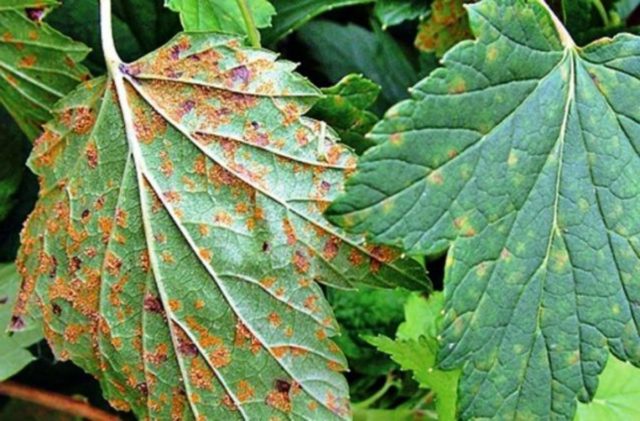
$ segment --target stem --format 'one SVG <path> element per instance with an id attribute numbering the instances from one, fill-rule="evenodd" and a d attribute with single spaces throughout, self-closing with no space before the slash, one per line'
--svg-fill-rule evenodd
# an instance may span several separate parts
<path id="1" fill-rule="evenodd" d="M 102 410 L 93 407 L 87 403 L 76 400 L 68 396 L 56 393 L 33 388 L 10 381 L 0 383 L 0 394 L 32 403 L 58 411 L 95 421 L 118 421 L 118 417 Z"/>
<path id="2" fill-rule="evenodd" d="M 111 15 L 111 0 L 100 0 L 100 27 L 102 46 L 104 56 L 108 71 L 113 77 L 121 62 L 121 60 L 117 53 L 113 39 Z"/>
<path id="3" fill-rule="evenodd" d="M 545 0 L 538 0 L 538 3 L 545 9 L 552 19 L 557 31 L 563 46 L 567 48 L 572 48 L 577 47 L 573 39 L 563 24 L 558 18 L 553 11 L 548 5 Z"/>
<path id="4" fill-rule="evenodd" d="M 240 9 L 247 29 L 249 41 L 253 47 L 257 48 L 261 48 L 260 39 L 260 34 L 256 26 L 255 21 L 251 12 L 249 8 L 247 0 L 237 0 L 237 3 Z"/>
<path id="5" fill-rule="evenodd" d="M 359 409 L 367 409 L 385 395 L 386 393 L 391 387 L 398 386 L 398 384 L 391 373 L 389 373 L 386 378 L 385 382 L 381 389 L 376 392 L 372 395 L 363 401 L 353 404 L 352 406 L 354 410 Z"/>
<path id="6" fill-rule="evenodd" d="M 608 15 L 606 10 L 604 6 L 601 1 L 602 0 L 591 0 L 592 5 L 595 7 L 599 14 L 602 20 L 605 27 L 608 27 L 610 23 Z"/>

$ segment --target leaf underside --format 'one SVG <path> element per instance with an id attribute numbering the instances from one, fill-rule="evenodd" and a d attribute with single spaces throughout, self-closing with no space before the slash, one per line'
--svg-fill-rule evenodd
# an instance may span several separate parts
<path id="1" fill-rule="evenodd" d="M 381 243 L 402 246 L 410 253 L 437 255 L 449 247 L 445 279 L 446 311 L 440 357 L 442 368 L 463 367 L 459 406 L 461 418 L 488 417 L 529 419 L 572 418 L 577 397 L 585 402 L 593 396 L 609 350 L 622 359 L 640 364 L 640 213 L 640 110 L 636 105 L 640 86 L 640 38 L 627 34 L 596 42 L 584 48 L 573 47 L 540 1 L 486 0 L 468 9 L 476 41 L 465 41 L 444 56 L 444 66 L 413 88 L 413 99 L 396 105 L 373 131 L 373 139 L 384 143 L 366 152 L 355 175 L 347 182 L 347 194 L 332 205 L 327 214 L 331 220 Z"/>
<path id="2" fill-rule="evenodd" d="M 340 190 L 346 173 L 353 167 L 354 157 L 333 139 L 332 131 L 317 121 L 302 116 L 314 102 L 319 92 L 306 80 L 292 72 L 294 65 L 265 50 L 243 48 L 236 37 L 214 34 L 182 34 L 157 51 L 132 64 L 122 65 L 113 77 L 90 80 L 57 104 L 56 117 L 36 143 L 29 164 L 41 178 L 41 196 L 24 230 L 19 262 L 24 281 L 16 319 L 26 310 L 32 297 L 41 304 L 47 338 L 58 356 L 71 360 L 99 378 L 105 395 L 117 409 L 132 409 L 140 418 L 165 419 L 254 419 L 345 418 L 349 415 L 347 385 L 341 373 L 347 362 L 330 337 L 336 333 L 336 322 L 317 282 L 346 289 L 358 282 L 381 286 L 399 283 L 411 288 L 426 284 L 422 268 L 385 247 L 363 246 L 358 237 L 347 237 L 322 219 L 322 212 Z"/>
<path id="3" fill-rule="evenodd" d="M 50 119 L 50 110 L 53 104 L 76 86 L 79 82 L 88 78 L 88 71 L 80 63 L 89 52 L 88 48 L 81 44 L 73 41 L 39 20 L 45 12 L 44 8 L 58 4 L 53 0 L 0 0 L 0 102 L 10 113 L 27 136 L 32 139 L 41 133 L 41 125 Z"/>

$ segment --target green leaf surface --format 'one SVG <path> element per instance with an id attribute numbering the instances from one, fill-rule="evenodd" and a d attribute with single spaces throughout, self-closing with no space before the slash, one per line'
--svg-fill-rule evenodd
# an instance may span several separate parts
<path id="1" fill-rule="evenodd" d="M 417 71 L 398 42 L 390 35 L 377 26 L 371 31 L 353 24 L 343 25 L 327 21 L 318 20 L 310 23 L 301 28 L 298 33 L 302 41 L 309 46 L 311 55 L 319 65 L 319 70 L 325 74 L 333 83 L 337 83 L 345 76 L 351 73 L 360 73 L 377 84 L 381 86 L 382 90 L 375 108 L 377 112 L 381 112 L 400 100 L 405 99 L 408 95 L 407 89 L 417 81 Z"/>
<path id="2" fill-rule="evenodd" d="M 30 156 L 30 167 L 42 178 L 40 198 L 25 228 L 19 260 L 26 281 L 15 313 L 19 316 L 31 293 L 40 299 L 50 345 L 59 358 L 70 359 L 98 378 L 105 395 L 117 409 L 132 409 L 139 418 L 164 419 L 269 419 L 277 416 L 328 419 L 346 418 L 349 414 L 347 385 L 341 373 L 346 368 L 344 357 L 331 338 L 338 328 L 318 282 L 343 288 L 359 283 L 385 286 L 396 282 L 411 287 L 427 287 L 422 267 L 385 247 L 363 245 L 361 237 L 348 237 L 322 219 L 322 212 L 341 189 L 346 172 L 354 170 L 355 158 L 324 124 L 303 116 L 320 92 L 292 69 L 296 66 L 265 50 L 243 48 L 240 37 L 195 32 L 179 35 L 164 47 L 133 63 L 116 66 L 109 77 L 89 81 L 57 104 L 56 115 Z"/>
<path id="3" fill-rule="evenodd" d="M 441 313 L 444 301 L 441 293 L 433 293 L 429 300 L 415 294 L 410 297 L 405 306 L 405 323 L 399 327 L 396 340 L 382 335 L 366 338 L 369 343 L 375 346 L 381 351 L 390 355 L 393 360 L 399 364 L 402 369 L 412 371 L 415 378 L 423 388 L 432 390 L 436 395 L 436 408 L 440 420 L 447 421 L 456 421 L 456 407 L 459 370 L 453 371 L 443 371 L 436 368 L 436 359 L 439 346 L 436 337 L 436 327 L 441 321 Z"/>
<path id="4" fill-rule="evenodd" d="M 376 0 L 297 0 L 293 1 L 289 0 L 270 0 L 276 10 L 276 14 L 273 19 L 272 26 L 264 29 L 263 33 L 264 37 L 264 44 L 271 45 L 297 29 L 315 17 L 337 8 L 371 3 Z"/>
<path id="5" fill-rule="evenodd" d="M 87 70 L 77 63 L 83 60 L 89 51 L 84 45 L 73 41 L 39 20 L 45 11 L 44 7 L 53 6 L 58 2 L 51 0 L 0 0 L 0 102 L 9 112 L 30 139 L 37 137 L 41 131 L 41 125 L 49 119 L 51 106 L 88 76 Z"/>
<path id="6" fill-rule="evenodd" d="M 627 20 L 631 15 L 640 5 L 640 0 L 619 0 L 615 2 L 615 9 L 618 14 L 622 20 Z"/>
<path id="7" fill-rule="evenodd" d="M 574 421 L 624 421 L 640 419 L 640 369 L 610 356 L 606 366 L 599 380 L 598 388 L 592 403 L 579 403 Z"/>
<path id="8" fill-rule="evenodd" d="M 237 0 L 164 0 L 167 7 L 179 13 L 183 28 L 187 31 L 217 31 L 247 35 L 247 28 Z M 249 0 L 248 4 L 257 28 L 264 28 L 270 26 L 272 17 L 276 13 L 272 4 L 267 0 Z"/>
<path id="9" fill-rule="evenodd" d="M 342 142 L 351 147 L 359 154 L 375 144 L 364 137 L 373 127 L 378 120 L 376 115 L 367 110 L 373 106 L 381 90 L 380 86 L 360 75 L 351 74 L 345 77 L 334 86 L 322 89 L 324 97 L 317 102 L 308 114 L 312 117 L 326 122 L 336 130 Z"/>
<path id="10" fill-rule="evenodd" d="M 434 416 L 429 416 L 426 411 L 407 409 L 401 408 L 403 409 L 394 409 L 390 410 L 382 409 L 371 409 L 355 410 L 353 420 L 356 421 L 415 421 L 438 420 L 438 417 Z"/>
<path id="11" fill-rule="evenodd" d="M 42 339 L 42 327 L 38 321 L 24 319 L 20 321 L 25 324 L 20 331 L 11 335 L 7 334 L 7 329 L 12 321 L 12 308 L 16 301 L 18 292 L 20 288 L 20 278 L 16 272 L 16 268 L 14 264 L 0 264 L 0 356 L 0 382 L 9 378 L 18 372 L 34 359 L 31 353 L 26 348 Z"/>
<path id="12" fill-rule="evenodd" d="M 409 20 L 422 19 L 430 13 L 430 1 L 426 0 L 377 0 L 374 11 L 377 17 L 385 29 L 390 26 L 394 26 Z"/>
<path id="13" fill-rule="evenodd" d="M 640 108 L 636 107 L 640 84 L 640 38 L 627 34 L 596 42 L 584 48 L 574 47 L 564 29 L 540 1 L 486 0 L 469 8 L 476 42 L 464 42 L 446 54 L 441 67 L 413 88 L 413 99 L 396 105 L 371 135 L 382 144 L 365 152 L 356 174 L 348 180 L 347 194 L 335 202 L 327 213 L 330 219 L 358 233 L 366 233 L 377 242 L 402 246 L 408 253 L 438 255 L 449 248 L 445 277 L 446 312 L 440 358 L 442 368 L 463 367 L 459 397 L 460 417 L 535 418 L 572 419 L 577 399 L 590 400 L 610 350 L 620 358 L 640 362 L 640 288 L 636 278 L 640 270 L 640 185 Z"/>

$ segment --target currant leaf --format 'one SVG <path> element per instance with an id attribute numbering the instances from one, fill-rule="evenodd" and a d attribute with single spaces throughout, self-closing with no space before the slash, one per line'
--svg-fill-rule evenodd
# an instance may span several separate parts
<path id="1" fill-rule="evenodd" d="M 438 255 L 449 248 L 445 276 L 446 312 L 440 357 L 443 368 L 463 367 L 459 405 L 461 418 L 573 418 L 577 396 L 582 402 L 591 399 L 610 350 L 621 359 L 640 364 L 640 288 L 636 278 L 640 270 L 640 183 L 640 109 L 635 105 L 640 87 L 640 37 L 624 34 L 579 48 L 543 1 L 487 0 L 468 8 L 476 40 L 463 42 L 445 55 L 443 66 L 413 88 L 413 99 L 396 105 L 374 129 L 372 137 L 382 143 L 364 154 L 357 173 L 348 182 L 347 194 L 334 203 L 328 213 L 330 219 L 358 233 L 367 233 L 376 242 L 401 246 L 409 253 Z"/>
<path id="2" fill-rule="evenodd" d="M 319 96 L 319 90 L 293 71 L 294 65 L 265 50 L 244 48 L 239 37 L 194 32 L 179 35 L 164 47 L 133 63 L 113 67 L 109 77 L 89 81 L 56 105 L 56 117 L 36 143 L 29 165 L 41 178 L 40 198 L 23 234 L 19 265 L 24 281 L 15 316 L 17 320 L 33 295 L 41 305 L 48 342 L 61 359 L 71 359 L 100 380 L 105 395 L 117 409 L 131 409 L 142 419 L 219 419 L 289 417 L 327 419 L 346 418 L 349 414 L 347 385 L 341 373 L 346 368 L 344 357 L 330 338 L 336 331 L 336 323 L 318 282 L 346 289 L 357 283 L 385 286 L 398 282 L 414 288 L 427 286 L 422 268 L 387 248 L 364 245 L 359 237 L 348 237 L 322 219 L 322 212 L 341 189 L 345 174 L 353 169 L 355 159 L 325 124 L 303 116 Z"/>

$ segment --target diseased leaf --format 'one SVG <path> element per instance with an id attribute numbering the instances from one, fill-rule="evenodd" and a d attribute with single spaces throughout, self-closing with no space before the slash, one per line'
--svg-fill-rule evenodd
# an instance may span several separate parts
<path id="1" fill-rule="evenodd" d="M 418 33 L 415 42 L 416 47 L 423 52 L 435 52 L 437 56 L 441 56 L 454 45 L 459 42 L 466 39 L 471 38 L 471 34 L 467 14 L 464 6 L 465 0 L 434 0 L 431 6 L 431 14 L 429 19 L 420 23 Z"/>
<path id="2" fill-rule="evenodd" d="M 375 144 L 364 137 L 370 131 L 378 120 L 378 116 L 366 110 L 373 106 L 380 92 L 380 86 L 360 75 L 351 74 L 345 77 L 334 86 L 322 89 L 324 97 L 316 103 L 309 113 L 310 116 L 326 122 L 337 131 L 343 143 L 353 148 L 360 154 Z"/>
<path id="3" fill-rule="evenodd" d="M 409 20 L 422 19 L 430 13 L 430 0 L 377 0 L 374 11 L 384 29 L 390 26 L 394 26 Z"/>
<path id="4" fill-rule="evenodd" d="M 343 77 L 351 73 L 360 73 L 382 87 L 381 93 L 375 108 L 377 113 L 381 113 L 393 104 L 400 100 L 405 99 L 408 95 L 407 89 L 418 80 L 416 70 L 398 42 L 376 25 L 373 32 L 359 26 L 351 24 L 345 26 L 331 22 L 322 20 L 311 22 L 300 29 L 298 33 L 303 42 L 309 46 L 311 56 L 321 65 L 320 70 L 334 83 L 338 83 Z"/>
<path id="5" fill-rule="evenodd" d="M 459 405 L 461 418 L 487 417 L 572 419 L 578 399 L 590 400 L 610 350 L 620 358 L 640 363 L 640 287 L 636 279 L 640 269 L 640 183 L 636 182 L 640 169 L 640 109 L 636 105 L 640 84 L 640 38 L 625 34 L 577 49 L 560 23 L 539 0 L 487 0 L 469 8 L 476 41 L 463 43 L 446 54 L 443 67 L 413 88 L 413 99 L 395 106 L 374 129 L 372 137 L 383 144 L 368 150 L 359 164 L 359 170 L 348 182 L 347 194 L 333 204 L 328 213 L 330 219 L 380 243 L 402 245 L 409 254 L 439 255 L 449 247 L 445 277 L 446 311 L 440 359 L 443 368 L 463 367 Z"/>
<path id="6" fill-rule="evenodd" d="M 610 356 L 606 366 L 599 379 L 599 384 L 593 402 L 587 403 L 578 403 L 575 421 L 623 421 L 640 419 L 640 408 L 637 404 L 640 400 L 640 369 Z"/>
<path id="7" fill-rule="evenodd" d="M 410 370 L 422 387 L 433 391 L 436 395 L 436 407 L 438 414 L 438 419 L 445 421 L 456 420 L 456 408 L 458 379 L 460 374 L 459 370 L 453 371 L 442 371 L 436 367 L 436 357 L 439 347 L 436 337 L 437 326 L 441 323 L 441 313 L 444 301 L 442 293 L 433 293 L 428 300 L 415 294 L 410 297 L 405 306 L 405 315 L 406 321 L 399 327 L 396 340 L 382 335 L 366 338 L 368 342 L 375 346 L 381 351 L 390 355 L 393 360 L 398 363 L 403 370 Z"/>
<path id="8" fill-rule="evenodd" d="M 51 105 L 62 97 L 88 76 L 86 69 L 77 63 L 83 60 L 89 50 L 83 45 L 68 38 L 41 21 L 48 7 L 56 4 L 56 0 L 0 0 L 0 103 L 5 107 L 28 137 L 32 139 L 41 134 L 41 124 L 49 120 Z"/>
<path id="9" fill-rule="evenodd" d="M 263 31 L 265 44 L 270 45 L 276 42 L 297 29 L 315 17 L 332 10 L 341 7 L 372 3 L 377 0 L 297 0 L 293 1 L 289 0 L 270 0 L 276 10 L 276 14 L 273 19 L 273 23 L 271 27 L 267 28 Z"/>
<path id="10" fill-rule="evenodd" d="M 15 314 L 20 315 L 31 292 L 39 298 L 50 345 L 61 359 L 71 359 L 100 380 L 105 395 L 117 409 L 132 409 L 139 418 L 269 419 L 278 416 L 324 419 L 346 418 L 349 414 L 347 385 L 340 373 L 345 369 L 345 358 L 331 339 L 337 324 L 317 282 L 349 289 L 354 284 L 427 286 L 422 268 L 385 247 L 361 245 L 361 238 L 345 236 L 322 219 L 321 213 L 341 189 L 345 173 L 353 168 L 355 157 L 335 141 L 327 125 L 303 116 L 320 94 L 307 80 L 292 72 L 294 65 L 265 50 L 244 48 L 237 37 L 214 34 L 181 34 L 165 46 L 132 64 L 113 65 L 110 78 L 90 80 L 57 104 L 56 117 L 34 147 L 29 166 L 42 178 L 40 199 L 25 228 L 19 262 L 25 283 Z"/>
<path id="11" fill-rule="evenodd" d="M 167 7 L 179 13 L 183 28 L 188 31 L 218 31 L 241 34 L 247 34 L 247 29 L 237 0 L 164 0 Z M 262 28 L 270 26 L 272 17 L 275 13 L 275 9 L 268 0 L 250 0 L 248 4 L 257 28 Z"/>
<path id="12" fill-rule="evenodd" d="M 19 323 L 23 324 L 21 331 L 10 336 L 6 331 L 11 321 L 12 308 L 16 301 L 20 283 L 20 279 L 18 275 L 14 264 L 0 264 L 0 356 L 0 382 L 9 378 L 18 372 L 34 359 L 32 355 L 26 348 L 42 339 L 42 328 L 40 322 L 33 320 L 22 319 Z"/>

